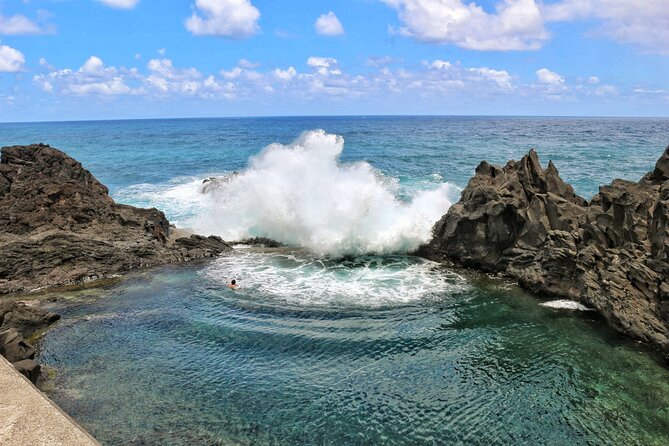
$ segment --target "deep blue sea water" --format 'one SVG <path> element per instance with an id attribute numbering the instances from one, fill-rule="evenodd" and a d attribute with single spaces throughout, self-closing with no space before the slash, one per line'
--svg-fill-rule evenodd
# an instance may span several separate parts
<path id="1" fill-rule="evenodd" d="M 619 177 L 636 180 L 649 170 L 669 142 L 669 120 L 635 119 L 439 117 L 293 117 L 289 118 L 210 119 L 0 124 L 0 145 L 46 142 L 76 157 L 104 183 L 117 201 L 143 206 L 158 205 L 177 225 L 230 236 L 269 235 L 292 245 L 275 251 L 242 247 L 208 264 L 167 267 L 134 275 L 111 287 L 67 294 L 63 300 L 48 305 L 64 317 L 42 340 L 40 361 L 56 370 L 48 394 L 104 444 L 505 444 L 660 445 L 669 444 L 669 372 L 651 351 L 608 330 L 594 313 L 544 308 L 545 297 L 526 294 L 511 284 L 454 271 L 403 253 L 427 236 L 432 223 L 454 201 L 481 159 L 501 164 L 536 148 L 544 164 L 551 158 L 563 176 L 586 198 L 596 193 L 598 185 Z M 212 175 L 224 180 L 204 194 L 202 180 Z M 233 293 L 224 284 L 236 277 L 242 286 Z"/>

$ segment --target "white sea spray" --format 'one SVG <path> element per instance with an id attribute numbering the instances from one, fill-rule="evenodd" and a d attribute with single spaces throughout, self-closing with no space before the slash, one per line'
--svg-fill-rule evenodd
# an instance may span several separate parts
<path id="1" fill-rule="evenodd" d="M 318 130 L 305 132 L 294 142 L 288 145 L 272 144 L 250 160 L 248 168 L 220 183 L 206 194 L 208 201 L 203 212 L 193 221 L 194 228 L 201 232 L 219 235 L 225 239 L 238 240 L 253 236 L 264 236 L 289 244 L 307 248 L 318 254 L 345 255 L 349 254 L 406 252 L 429 240 L 433 224 L 445 213 L 451 204 L 448 197 L 451 186 L 445 182 L 435 189 L 418 192 L 410 203 L 404 203 L 396 197 L 397 181 L 384 175 L 365 162 L 345 164 L 338 161 L 345 143 L 342 137 Z"/>

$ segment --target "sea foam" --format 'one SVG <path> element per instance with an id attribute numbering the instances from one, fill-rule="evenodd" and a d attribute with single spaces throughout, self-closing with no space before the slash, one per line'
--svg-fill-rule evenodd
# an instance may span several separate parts
<path id="1" fill-rule="evenodd" d="M 397 198 L 398 180 L 385 176 L 366 162 L 344 163 L 338 162 L 344 146 L 343 137 L 317 130 L 304 133 L 290 145 L 271 144 L 258 155 L 250 159 L 248 167 L 209 191 L 207 209 L 193 221 L 197 231 L 219 235 L 227 240 L 238 240 L 253 236 L 264 236 L 289 244 L 307 248 L 316 253 L 333 255 L 405 252 L 416 248 L 430 238 L 432 225 L 447 211 L 451 203 L 448 197 L 451 186 L 444 182 L 435 189 L 417 192 L 410 203 L 404 203 Z"/>
<path id="2" fill-rule="evenodd" d="M 574 301 L 562 299 L 558 299 L 560 300 L 556 300 L 540 303 L 540 305 L 546 307 L 556 309 L 572 310 L 585 311 L 592 311 L 592 309 Z"/>
<path id="3" fill-rule="evenodd" d="M 219 179 L 214 184 L 202 183 L 202 178 L 179 178 L 166 185 L 139 184 L 117 191 L 116 198 L 126 202 L 160 207 L 177 226 L 190 228 L 199 233 L 218 235 L 227 240 L 239 240 L 259 236 L 271 238 L 289 245 L 304 247 L 319 255 L 347 255 L 404 253 L 412 250 L 430 239 L 432 227 L 451 206 L 450 196 L 457 192 L 457 188 L 435 176 L 431 179 L 432 189 L 413 191 L 409 202 L 399 199 L 400 187 L 398 180 L 383 174 L 366 162 L 344 163 L 339 160 L 344 147 L 344 138 L 320 130 L 306 131 L 290 145 L 272 144 L 250 159 L 246 168 L 240 172 L 211 174 Z"/>
<path id="4" fill-rule="evenodd" d="M 404 255 L 366 256 L 348 257 L 344 259 L 317 256 L 303 250 L 286 249 L 259 251 L 252 249 L 239 249 L 231 255 L 222 255 L 211 262 L 199 274 L 209 282 L 223 287 L 233 279 L 239 284 L 238 295 L 277 300 L 299 305 L 338 305 L 372 307 L 399 305 L 467 292 L 470 288 L 465 279 L 454 272 L 439 268 L 438 264 L 424 259 Z"/>

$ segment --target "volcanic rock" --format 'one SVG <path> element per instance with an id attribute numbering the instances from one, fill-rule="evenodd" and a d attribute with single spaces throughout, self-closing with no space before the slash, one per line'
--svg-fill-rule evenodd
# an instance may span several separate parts
<path id="1" fill-rule="evenodd" d="M 41 369 L 41 366 L 31 359 L 23 359 L 25 360 L 18 361 L 12 364 L 16 369 L 20 373 L 27 377 L 33 384 L 37 384 Z"/>
<path id="2" fill-rule="evenodd" d="M 9 362 L 13 363 L 25 359 L 32 359 L 35 354 L 35 349 L 30 345 L 16 329 L 11 328 L 0 332 L 0 355 L 4 356 Z"/>
<path id="3" fill-rule="evenodd" d="M 462 193 L 460 201 L 452 206 L 433 229 L 433 239 L 419 250 L 420 254 L 435 260 L 446 260 L 465 266 L 506 275 L 534 292 L 569 298 L 594 308 L 617 330 L 636 339 L 648 342 L 669 351 L 669 147 L 655 165 L 638 183 L 615 179 L 610 185 L 602 187 L 589 203 L 574 193 L 573 188 L 562 180 L 552 162 L 543 170 L 533 149 L 518 162 L 510 161 L 503 168 L 482 162 Z"/>
<path id="4" fill-rule="evenodd" d="M 64 153 L 47 145 L 3 147 L 0 162 L 0 294 L 21 291 L 27 291 L 57 285 L 74 285 L 114 276 L 134 269 L 215 256 L 231 248 L 219 238 L 195 236 L 184 237 L 171 227 L 163 212 L 156 209 L 143 209 L 115 203 L 108 193 L 108 189 L 78 162 Z"/>
<path id="5" fill-rule="evenodd" d="M 23 337 L 29 337 L 37 331 L 47 327 L 60 318 L 60 316 L 56 314 L 37 307 L 33 307 L 11 300 L 4 299 L 0 301 L 0 331 L 10 328 L 16 329 Z"/>

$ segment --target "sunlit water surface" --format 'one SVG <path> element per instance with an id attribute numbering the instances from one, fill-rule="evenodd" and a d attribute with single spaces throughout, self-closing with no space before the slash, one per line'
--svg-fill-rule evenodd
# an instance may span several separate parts
<path id="1" fill-rule="evenodd" d="M 40 360 L 56 370 L 49 395 L 104 444 L 149 444 L 182 445 L 205 444 L 402 444 L 665 445 L 669 439 L 669 373 L 647 350 L 606 330 L 593 313 L 544 308 L 538 299 L 504 283 L 483 278 L 467 278 L 420 259 L 404 256 L 355 258 L 331 263 L 300 251 L 258 252 L 252 249 L 231 253 L 208 265 L 169 267 L 131 278 L 110 289 L 83 291 L 51 306 L 65 317 L 43 340 Z M 239 278 L 240 288 L 232 292 L 224 283 L 231 276 Z"/>

